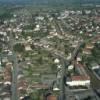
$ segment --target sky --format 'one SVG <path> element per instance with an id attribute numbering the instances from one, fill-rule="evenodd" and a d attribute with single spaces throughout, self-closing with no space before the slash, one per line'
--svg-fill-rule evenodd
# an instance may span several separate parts
<path id="1" fill-rule="evenodd" d="M 84 3 L 90 2 L 89 3 L 91 2 L 94 3 L 95 2 L 99 2 L 100 4 L 100 0 L 4 0 L 0 0 L 0 3 L 3 3 L 8 4 L 6 3 L 11 3 L 18 4 L 16 3 L 21 4 L 19 3 L 24 4 L 28 4 L 26 3 L 30 4 L 28 3 L 32 4 L 30 3 L 37 4 L 46 4 L 53 3 L 51 4 L 56 3 L 79 3 L 81 1 L 81 3 L 85 2 Z"/>

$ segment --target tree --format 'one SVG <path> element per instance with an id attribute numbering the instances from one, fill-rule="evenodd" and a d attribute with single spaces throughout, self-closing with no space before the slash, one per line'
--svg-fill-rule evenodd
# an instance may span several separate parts
<path id="1" fill-rule="evenodd" d="M 57 65 L 53 63 L 52 65 L 51 63 L 51 68 L 53 72 L 54 70 L 54 73 L 57 69 Z"/>
<path id="2" fill-rule="evenodd" d="M 41 93 L 40 90 L 35 90 L 37 91 L 33 91 L 33 92 L 29 94 L 31 98 L 31 100 L 41 100 L 40 95 L 41 97 Z"/>
<path id="3" fill-rule="evenodd" d="M 19 52 L 20 52 L 20 53 L 25 51 L 25 49 L 24 45 L 20 44 L 15 44 L 17 45 L 14 45 L 13 49 L 14 47 L 14 51 Z"/>
<path id="4" fill-rule="evenodd" d="M 2 52 L 2 48 L 0 48 L 0 54 Z"/>
<path id="5" fill-rule="evenodd" d="M 43 64 L 43 59 L 41 55 L 37 60 L 39 64 Z"/>

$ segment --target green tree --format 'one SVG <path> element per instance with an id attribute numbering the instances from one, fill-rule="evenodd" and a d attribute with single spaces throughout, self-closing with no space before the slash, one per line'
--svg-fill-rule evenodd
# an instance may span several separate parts
<path id="1" fill-rule="evenodd" d="M 20 52 L 20 53 L 25 51 L 25 49 L 24 45 L 20 44 L 15 44 L 17 45 L 14 45 L 13 49 L 14 47 L 14 51 L 19 52 Z"/>

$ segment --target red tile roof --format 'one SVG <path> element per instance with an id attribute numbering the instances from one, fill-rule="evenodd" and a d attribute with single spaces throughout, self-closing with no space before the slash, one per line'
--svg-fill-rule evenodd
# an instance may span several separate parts
<path id="1" fill-rule="evenodd" d="M 53 95 L 51 95 L 47 97 L 47 100 L 57 100 L 57 97 Z"/>
<path id="2" fill-rule="evenodd" d="M 11 70 L 12 64 L 7 64 L 4 70 L 4 81 L 11 81 L 12 77 L 12 73 Z"/>
<path id="3" fill-rule="evenodd" d="M 86 76 L 88 77 L 84 76 L 80 75 L 81 76 L 72 76 L 71 79 L 72 77 L 72 81 L 81 81 L 84 80 L 82 81 L 89 80 L 90 80 L 90 77 Z"/>

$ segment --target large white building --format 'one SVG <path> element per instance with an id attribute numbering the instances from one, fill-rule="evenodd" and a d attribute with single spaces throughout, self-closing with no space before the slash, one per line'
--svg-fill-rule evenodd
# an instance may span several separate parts
<path id="1" fill-rule="evenodd" d="M 67 85 L 72 86 L 90 86 L 90 78 L 89 77 L 81 76 L 73 76 L 72 78 L 71 76 L 71 80 L 66 82 Z"/>

